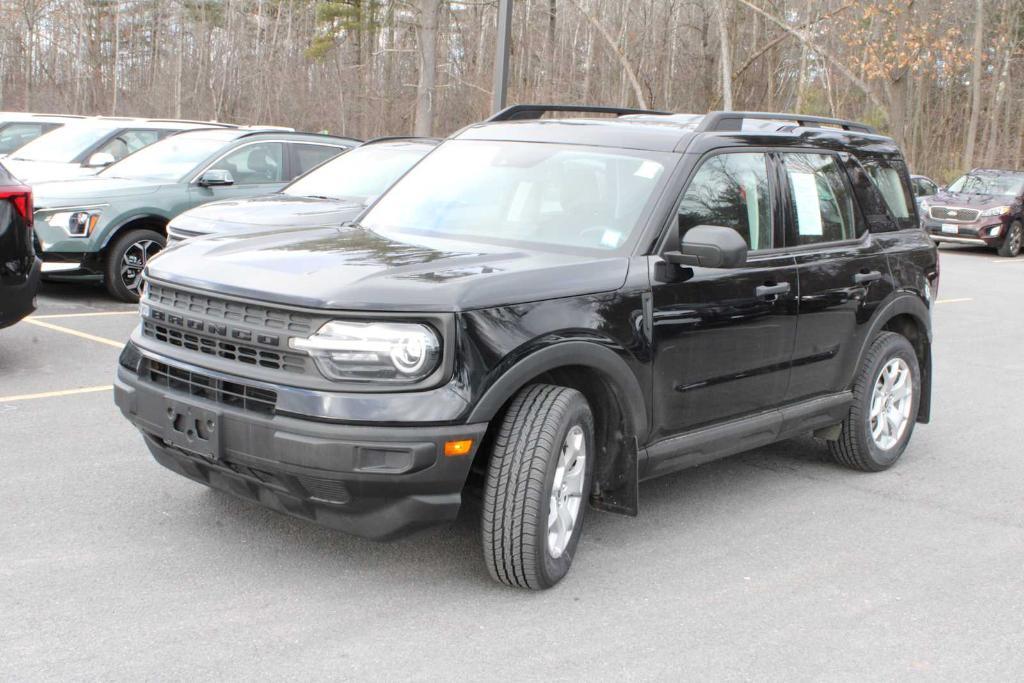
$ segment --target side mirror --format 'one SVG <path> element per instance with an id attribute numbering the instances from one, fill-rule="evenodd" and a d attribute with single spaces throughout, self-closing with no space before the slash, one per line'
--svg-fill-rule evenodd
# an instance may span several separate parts
<path id="1" fill-rule="evenodd" d="M 735 229 L 729 227 L 701 225 L 689 229 L 681 240 L 680 251 L 664 252 L 663 257 L 667 262 L 680 266 L 697 266 L 711 268 L 737 268 L 746 264 L 748 247 L 745 241 Z"/>
<path id="2" fill-rule="evenodd" d="M 229 171 L 221 169 L 208 169 L 198 178 L 198 184 L 203 187 L 218 186 L 226 186 L 235 184 L 233 178 Z"/>
<path id="3" fill-rule="evenodd" d="M 90 156 L 85 165 L 88 167 L 105 167 L 113 164 L 116 160 L 112 154 L 105 152 L 96 152 Z"/>

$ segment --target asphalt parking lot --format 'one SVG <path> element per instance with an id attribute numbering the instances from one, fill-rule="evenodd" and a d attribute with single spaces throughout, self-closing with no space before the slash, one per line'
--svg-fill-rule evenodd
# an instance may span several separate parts
<path id="1" fill-rule="evenodd" d="M 935 309 L 935 375 L 933 423 L 918 427 L 902 462 L 884 474 L 853 473 L 825 461 L 825 448 L 810 438 L 787 442 L 642 485 L 638 519 L 591 512 L 571 575 L 554 590 L 532 595 L 493 584 L 480 557 L 477 522 L 470 510 L 454 525 L 389 545 L 369 542 L 290 519 L 185 480 L 153 462 L 139 437 L 114 407 L 109 386 L 120 346 L 134 325 L 133 310 L 88 287 L 45 286 L 37 315 L 0 335 L 0 680 L 77 679 L 541 678 L 892 679 L 918 674 L 945 679 L 1020 679 L 1024 672 L 1024 435 L 1020 415 L 1024 369 L 1024 259 L 999 259 L 988 251 L 944 247 L 939 301 Z"/>

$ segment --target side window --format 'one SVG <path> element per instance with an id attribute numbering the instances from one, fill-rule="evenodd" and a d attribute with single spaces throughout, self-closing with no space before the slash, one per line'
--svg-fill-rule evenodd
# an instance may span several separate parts
<path id="1" fill-rule="evenodd" d="M 323 162 L 345 151 L 345 148 L 333 146 L 314 144 L 292 144 L 291 147 L 293 151 L 293 177 L 303 174 Z"/>
<path id="2" fill-rule="evenodd" d="M 785 153 L 781 155 L 788 181 L 789 194 L 793 209 L 792 225 L 787 236 L 787 243 L 794 246 L 831 242 L 854 239 L 863 233 L 863 225 L 848 184 L 845 173 L 834 155 L 806 153 Z"/>
<path id="3" fill-rule="evenodd" d="M 236 185 L 240 185 L 285 182 L 285 176 L 283 158 L 283 144 L 278 142 L 268 142 L 245 145 L 228 154 L 209 168 L 229 171 Z"/>
<path id="4" fill-rule="evenodd" d="M 159 140 L 160 132 L 155 130 L 127 130 L 119 133 L 113 138 L 97 149 L 97 152 L 110 153 L 115 160 L 119 160 Z"/>
<path id="5" fill-rule="evenodd" d="M 900 166 L 890 161 L 882 159 L 861 159 L 861 163 L 881 193 L 891 213 L 904 228 L 914 227 L 915 223 L 911 217 L 912 213 L 911 208 L 913 200 L 904 186 Z"/>
<path id="6" fill-rule="evenodd" d="M 769 188 L 766 154 L 761 153 L 725 153 L 708 158 L 698 170 L 684 194 L 679 211 L 679 233 L 681 238 L 690 228 L 700 225 L 732 227 L 744 238 L 751 250 L 764 249 L 773 247 L 772 210 Z"/>

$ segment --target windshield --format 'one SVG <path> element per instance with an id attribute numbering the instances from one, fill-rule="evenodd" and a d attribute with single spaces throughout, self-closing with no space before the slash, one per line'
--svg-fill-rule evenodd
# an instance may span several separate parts
<path id="1" fill-rule="evenodd" d="M 283 190 L 285 194 L 309 197 L 320 197 L 351 200 L 365 204 L 382 193 L 399 177 L 424 156 L 429 149 L 422 145 L 400 148 L 377 144 L 357 148 L 321 165 L 295 181 Z"/>
<path id="2" fill-rule="evenodd" d="M 117 126 L 78 125 L 70 124 L 39 137 L 18 150 L 13 158 L 22 160 L 69 163 L 114 131 Z"/>
<path id="3" fill-rule="evenodd" d="M 360 222 L 367 228 L 380 232 L 390 231 L 509 244 L 526 243 L 612 251 L 622 247 L 632 235 L 641 214 L 675 158 L 675 154 L 541 143 L 457 140 L 444 143 L 392 187 Z"/>
<path id="4" fill-rule="evenodd" d="M 152 144 L 110 166 L 98 175 L 122 178 L 143 178 L 176 182 L 192 172 L 198 165 L 216 153 L 229 142 L 226 140 L 193 135 L 176 135 Z"/>
<path id="5" fill-rule="evenodd" d="M 960 193 L 966 193 L 986 195 L 994 195 L 1017 196 L 1024 190 L 1024 176 L 1016 175 L 997 176 L 995 175 L 969 174 L 961 177 L 952 183 L 948 188 L 949 192 Z"/>
<path id="6" fill-rule="evenodd" d="M 5 124 L 0 124 L 0 154 L 8 154 L 37 138 L 49 130 L 60 126 L 60 124 L 41 122 L 13 122 Z"/>

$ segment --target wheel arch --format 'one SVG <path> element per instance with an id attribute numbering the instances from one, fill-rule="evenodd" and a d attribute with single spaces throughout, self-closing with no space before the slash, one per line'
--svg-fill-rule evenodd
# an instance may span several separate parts
<path id="1" fill-rule="evenodd" d="M 101 251 L 105 251 L 119 236 L 129 230 L 136 229 L 152 229 L 166 235 L 166 229 L 170 219 L 165 216 L 152 212 L 134 214 L 123 219 L 113 227 L 107 230 L 100 248 Z"/>
<path id="2" fill-rule="evenodd" d="M 932 377 L 932 356 L 931 349 L 932 333 L 930 309 L 920 297 L 906 291 L 885 304 L 877 313 L 860 351 L 853 371 L 860 367 L 874 339 L 879 332 L 886 331 L 897 333 L 908 339 L 915 351 L 921 374 L 921 398 L 916 422 L 925 423 L 930 421 Z"/>
<path id="3" fill-rule="evenodd" d="M 595 444 L 597 451 L 590 502 L 599 509 L 631 515 L 637 514 L 638 461 L 639 445 L 645 441 L 648 431 L 648 418 L 643 390 L 635 375 L 620 355 L 606 346 L 594 342 L 566 341 L 537 351 L 518 361 L 487 389 L 468 418 L 469 422 L 491 421 L 502 416 L 506 407 L 522 388 L 532 383 L 540 382 L 567 386 L 581 392 L 589 403 L 595 419 Z"/>

